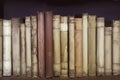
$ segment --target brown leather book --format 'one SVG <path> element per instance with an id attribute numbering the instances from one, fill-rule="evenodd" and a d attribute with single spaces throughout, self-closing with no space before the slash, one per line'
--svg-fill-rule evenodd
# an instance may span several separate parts
<path id="1" fill-rule="evenodd" d="M 12 65 L 13 69 L 13 76 L 19 76 L 20 74 L 20 19 L 18 18 L 12 18 L 12 53 L 13 67 Z"/>
<path id="2" fill-rule="evenodd" d="M 48 11 L 49 12 L 45 12 L 45 60 L 46 58 L 45 62 L 46 60 L 45 64 L 46 72 L 46 77 L 52 77 L 53 75 L 53 36 L 52 32 L 53 28 L 52 30 L 53 26 L 52 28 L 53 24 L 53 16 L 52 12 Z"/>
<path id="3" fill-rule="evenodd" d="M 3 71 L 2 66 L 3 63 L 2 62 L 2 57 L 3 53 L 2 55 L 3 45 L 3 21 L 4 20 L 0 19 L 0 78 L 2 75 L 2 69 Z"/>
<path id="4" fill-rule="evenodd" d="M 45 57 L 44 44 L 44 13 L 43 12 L 39 12 L 38 15 L 38 67 L 39 71 L 38 69 L 39 73 L 38 71 L 40 77 L 45 77 Z"/>

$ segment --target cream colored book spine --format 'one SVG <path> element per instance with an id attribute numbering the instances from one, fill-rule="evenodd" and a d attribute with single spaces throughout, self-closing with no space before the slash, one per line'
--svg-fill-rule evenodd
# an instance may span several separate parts
<path id="1" fill-rule="evenodd" d="M 88 74 L 88 14 L 86 13 L 84 13 L 82 17 L 83 19 L 83 76 L 87 76 Z"/>
<path id="2" fill-rule="evenodd" d="M 113 23 L 113 75 L 120 75 L 120 21 L 118 20 L 114 20 Z"/>
<path id="3" fill-rule="evenodd" d="M 67 25 L 68 19 L 67 21 L 68 17 L 66 16 L 62 16 L 61 19 L 61 28 L 60 26 L 61 34 L 61 77 L 68 77 L 68 23 Z"/>
<path id="4" fill-rule="evenodd" d="M 60 67 L 61 61 L 61 57 L 60 59 L 61 55 L 60 53 L 61 53 L 60 49 L 61 51 L 60 44 L 60 15 L 54 15 L 53 18 L 53 37 L 54 51 L 54 65 L 53 63 L 54 69 L 53 68 L 54 72 L 54 76 L 60 76 L 61 66 Z"/>
<path id="5" fill-rule="evenodd" d="M 37 49 L 37 17 L 35 16 L 31 16 L 32 32 L 32 43 L 31 41 L 32 45 L 32 75 L 33 77 L 37 77 L 38 75 L 38 63 L 37 54 L 38 56 Z"/>
<path id="6" fill-rule="evenodd" d="M 105 30 L 105 75 L 112 75 L 112 27 L 106 27 Z"/>
<path id="7" fill-rule="evenodd" d="M 103 17 L 99 17 L 98 19 L 97 17 L 97 75 L 99 76 L 104 75 L 104 66 L 105 68 L 104 63 L 104 29 L 105 25 L 104 22 L 104 18 Z"/>
<path id="8" fill-rule="evenodd" d="M 31 60 L 31 25 L 30 21 L 31 21 L 30 17 L 26 17 L 25 21 L 26 29 L 26 63 L 27 67 L 26 65 L 27 70 L 26 68 L 27 72 L 27 76 L 30 77 L 31 75 L 32 66 L 31 63 L 32 65 Z"/>
<path id="9" fill-rule="evenodd" d="M 74 46 L 75 48 L 74 43 L 74 27 L 75 29 L 74 20 L 74 16 L 69 16 L 69 32 L 68 30 L 69 34 L 69 77 L 75 77 L 75 51 Z"/>
<path id="10" fill-rule="evenodd" d="M 11 20 L 3 20 L 3 41 L 4 39 L 3 44 L 3 76 L 11 76 L 11 64 L 12 66 L 11 59 Z"/>
<path id="11" fill-rule="evenodd" d="M 26 28 L 24 23 L 21 23 L 20 26 L 20 35 L 21 33 L 20 38 L 20 43 L 21 41 L 20 45 L 21 49 L 20 47 L 21 53 L 21 76 L 26 76 L 26 40 L 25 42 L 26 38 L 26 34 L 25 36 L 26 32 Z"/>
<path id="12" fill-rule="evenodd" d="M 89 36 L 88 34 L 89 37 L 88 42 L 88 48 L 89 58 L 88 56 L 89 62 L 88 61 L 89 66 L 89 76 L 96 76 L 96 16 L 94 15 L 89 15 L 88 20 L 89 25 L 88 32 Z"/>
<path id="13" fill-rule="evenodd" d="M 3 21 L 4 20 L 0 19 L 0 78 L 2 76 L 2 72 L 3 68 L 2 69 L 3 61 L 3 56 L 2 58 L 3 54 Z"/>

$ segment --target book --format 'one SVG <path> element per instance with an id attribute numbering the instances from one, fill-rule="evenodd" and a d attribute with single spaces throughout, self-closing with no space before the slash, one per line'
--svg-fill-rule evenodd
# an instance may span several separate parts
<path id="1" fill-rule="evenodd" d="M 3 54 L 3 21 L 4 20 L 0 19 L 0 65 L 1 63 L 0 68 L 0 77 L 2 77 L 2 73 L 3 67 L 2 68 L 3 64 L 3 56 L 2 58 Z"/>
<path id="2" fill-rule="evenodd" d="M 20 64 L 21 68 L 20 70 L 21 72 L 21 76 L 26 76 L 26 27 L 24 23 L 21 23 L 20 26 L 20 46 L 21 58 L 20 56 L 21 60 L 20 58 L 21 62 L 21 66 Z"/>
<path id="3" fill-rule="evenodd" d="M 32 68 L 31 57 L 31 21 L 30 16 L 27 16 L 25 19 L 26 33 L 26 65 L 27 77 L 31 77 L 32 74 L 31 73 Z"/>
<path id="4" fill-rule="evenodd" d="M 11 22 L 12 24 L 11 23 L 12 27 L 12 55 L 13 67 L 12 65 L 13 69 L 13 76 L 20 76 L 20 19 L 18 18 L 12 18 Z"/>
<path id="5" fill-rule="evenodd" d="M 83 24 L 83 76 L 87 76 L 88 74 L 88 15 L 89 14 L 85 13 L 82 15 L 83 21 L 82 20 Z"/>
<path id="6" fill-rule="evenodd" d="M 89 72 L 88 70 L 89 74 L 89 76 L 96 76 L 96 16 L 94 15 L 89 15 L 88 18 L 88 26 L 89 24 L 88 29 L 88 37 L 89 35 L 88 40 L 88 65 L 89 67 L 88 68 Z"/>
<path id="7" fill-rule="evenodd" d="M 105 75 L 112 75 L 112 27 L 106 27 L 105 30 Z"/>
<path id="8" fill-rule="evenodd" d="M 45 50 L 44 46 L 45 48 L 44 44 L 45 46 L 44 35 L 45 35 L 44 32 L 45 29 L 43 28 L 45 27 L 44 22 L 44 13 L 42 12 L 38 12 L 38 17 L 37 15 L 38 19 L 38 23 L 37 21 L 38 25 L 38 34 L 37 32 L 38 36 L 38 72 L 39 70 L 38 74 L 39 72 L 39 77 L 45 77 Z"/>
<path id="9" fill-rule="evenodd" d="M 5 20 L 4 18 L 3 23 L 3 41 L 4 39 L 3 44 L 3 76 L 11 76 L 12 71 L 12 67 L 11 54 L 11 20 Z"/>
<path id="10" fill-rule="evenodd" d="M 38 56 L 37 47 L 37 17 L 35 16 L 31 16 L 31 20 L 32 30 L 32 41 L 31 39 L 32 43 L 31 45 L 32 47 L 32 75 L 33 77 L 37 77 L 38 75 L 38 61 L 37 54 Z"/>
<path id="11" fill-rule="evenodd" d="M 60 40 L 60 15 L 54 15 L 53 18 L 53 42 L 54 50 L 53 48 L 54 52 L 53 51 L 54 55 L 54 59 L 53 68 L 54 76 L 60 76 L 61 66 L 60 67 L 61 61 L 61 57 L 60 59 L 61 55 L 60 52 L 61 54 Z"/>
<path id="12" fill-rule="evenodd" d="M 114 20 L 113 23 L 113 75 L 119 75 L 120 73 L 120 43 L 119 45 L 120 41 L 120 21 L 118 20 Z"/>
<path id="13" fill-rule="evenodd" d="M 69 16 L 69 32 L 68 30 L 69 34 L 69 77 L 75 77 L 75 51 L 74 46 L 75 48 L 74 39 L 74 30 L 75 26 L 74 21 L 74 16 Z"/>
<path id="14" fill-rule="evenodd" d="M 83 69 L 83 44 L 82 46 L 83 40 L 83 29 L 82 22 L 82 18 L 75 18 L 75 76 L 78 77 L 82 77 Z"/>
<path id="15" fill-rule="evenodd" d="M 52 28 L 53 24 L 53 15 L 51 11 L 47 11 L 46 13 L 45 11 L 45 50 L 46 48 L 45 53 L 45 58 L 46 58 L 45 62 L 46 60 L 45 64 L 46 68 L 45 66 L 46 70 L 45 68 L 46 72 L 46 77 L 52 77 L 53 75 L 53 32 L 52 34 L 53 26 Z"/>
<path id="16" fill-rule="evenodd" d="M 105 69 L 104 62 L 104 28 L 105 26 L 104 17 L 98 17 L 97 20 L 97 75 L 99 76 L 103 76 L 104 74 L 104 67 Z"/>
<path id="17" fill-rule="evenodd" d="M 68 26 L 67 21 L 68 23 L 68 17 L 66 16 L 61 16 L 60 30 L 61 32 L 60 36 L 61 44 L 61 77 L 68 77 Z"/>

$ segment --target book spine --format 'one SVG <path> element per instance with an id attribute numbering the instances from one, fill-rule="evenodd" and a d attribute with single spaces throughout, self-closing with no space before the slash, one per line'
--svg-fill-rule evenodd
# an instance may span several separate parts
<path id="1" fill-rule="evenodd" d="M 104 22 L 104 18 L 103 17 L 99 17 L 98 19 L 97 17 L 97 75 L 99 76 L 104 75 L 104 66 L 105 68 L 104 63 L 104 26 L 105 26 Z"/>
<path id="2" fill-rule="evenodd" d="M 74 43 L 74 29 L 75 27 L 74 22 L 74 18 L 75 17 L 71 16 L 69 18 L 69 77 L 75 77 L 75 51 L 74 46 L 75 48 Z"/>
<path id="3" fill-rule="evenodd" d="M 39 69 L 38 67 L 39 71 L 39 76 L 41 77 L 45 77 L 45 56 L 44 43 L 44 25 L 45 27 L 44 22 L 44 13 L 43 12 L 39 12 L 38 15 L 38 65 Z"/>
<path id="4" fill-rule="evenodd" d="M 88 74 L 88 14 L 86 13 L 84 13 L 82 17 L 83 19 L 83 76 L 87 76 Z"/>
<path id="5" fill-rule="evenodd" d="M 53 38 L 54 52 L 54 67 L 53 65 L 54 69 L 54 76 L 60 76 L 61 65 L 60 67 L 61 60 L 60 57 L 61 57 L 61 53 L 60 55 L 61 52 L 60 49 L 61 51 L 60 44 L 60 15 L 54 15 L 53 18 Z"/>
<path id="6" fill-rule="evenodd" d="M 89 76 L 96 76 L 96 16 L 94 15 L 89 15 L 88 20 L 89 27 L 88 28 L 88 37 L 89 35 L 88 39 L 89 37 L 88 42 L 88 51 L 89 54 L 88 57 L 89 55 L 88 60 L 89 58 L 88 62 L 89 60 L 88 64 L 89 68 L 88 66 L 89 70 L 88 73 L 89 71 Z"/>
<path id="7" fill-rule="evenodd" d="M 35 16 L 31 16 L 32 32 L 32 45 L 31 43 L 32 47 L 32 75 L 33 77 L 37 77 L 38 75 L 38 64 L 37 66 L 38 62 L 37 59 L 38 61 L 37 57 L 37 53 L 38 55 L 37 50 L 37 17 Z"/>
<path id="8" fill-rule="evenodd" d="M 83 69 L 83 44 L 82 46 L 83 40 L 83 36 L 82 38 L 83 34 L 83 29 L 82 22 L 82 18 L 75 18 L 75 73 L 76 75 L 74 76 L 78 77 L 82 77 Z"/>
<path id="9" fill-rule="evenodd" d="M 21 76 L 26 76 L 26 34 L 25 36 L 26 32 L 26 27 L 24 23 L 21 23 L 20 26 L 20 35 L 21 33 L 20 38 L 20 45 L 21 49 L 20 47 L 21 51 Z"/>
<path id="10" fill-rule="evenodd" d="M 68 77 L 68 23 L 67 25 L 68 19 L 67 21 L 68 17 L 66 16 L 62 16 L 61 19 L 61 28 L 60 26 L 61 33 L 60 37 L 61 35 L 60 39 L 61 37 L 61 77 Z"/>
<path id="11" fill-rule="evenodd" d="M 27 72 L 27 76 L 30 77 L 31 75 L 31 71 L 32 67 L 31 62 L 31 25 L 30 21 L 31 21 L 30 17 L 26 17 L 25 21 L 26 29 L 26 63 L 27 67 L 26 65 L 27 69 L 26 67 Z"/>
<path id="12" fill-rule="evenodd" d="M 12 53 L 13 67 L 13 76 L 19 76 L 20 74 L 20 19 L 18 18 L 12 18 L 11 22 L 12 24 Z"/>
<path id="13" fill-rule="evenodd" d="M 52 77 L 53 75 L 53 36 L 52 32 L 53 28 L 52 25 L 53 27 L 53 16 L 52 12 L 48 11 L 49 12 L 45 12 L 45 25 L 46 23 L 45 28 L 45 39 L 46 43 L 45 41 L 45 46 L 46 52 L 45 50 L 46 61 L 45 59 L 46 63 L 45 66 L 46 64 L 46 77 Z"/>
<path id="14" fill-rule="evenodd" d="M 119 20 L 115 20 L 114 22 L 113 20 L 113 75 L 119 75 L 120 73 L 120 43 L 119 45 L 120 39 L 120 21 Z"/>
<path id="15" fill-rule="evenodd" d="M 112 57 L 111 59 L 112 55 L 112 27 L 106 27 L 105 30 L 105 75 L 111 75 L 112 73 Z"/>
<path id="16" fill-rule="evenodd" d="M 2 69 L 3 63 L 3 56 L 2 58 L 3 54 L 3 21 L 4 20 L 0 19 L 0 77 L 2 77 L 2 73 L 3 67 Z"/>
<path id="17" fill-rule="evenodd" d="M 3 76 L 11 76 L 11 64 L 12 66 L 11 59 L 11 20 L 3 20 L 3 41 L 4 39 L 3 44 Z"/>

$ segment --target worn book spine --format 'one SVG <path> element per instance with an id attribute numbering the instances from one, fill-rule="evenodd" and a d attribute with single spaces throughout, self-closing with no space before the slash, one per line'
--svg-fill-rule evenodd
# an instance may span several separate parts
<path id="1" fill-rule="evenodd" d="M 82 77 L 83 69 L 83 65 L 82 67 L 83 63 L 83 44 L 82 46 L 83 40 L 83 36 L 82 38 L 83 34 L 83 29 L 82 22 L 82 18 L 75 18 L 75 76 L 78 77 Z"/>
<path id="2" fill-rule="evenodd" d="M 24 23 L 21 23 L 20 26 L 20 45 L 21 57 L 20 58 L 21 62 L 21 66 L 20 64 L 21 68 L 20 71 L 21 69 L 21 76 L 26 76 L 26 28 Z"/>
<path id="3" fill-rule="evenodd" d="M 30 24 L 31 20 L 30 17 L 26 17 L 25 19 L 26 33 L 26 66 L 27 64 L 26 68 L 27 72 L 27 76 L 30 77 L 31 75 L 32 66 L 31 63 L 31 22 Z"/>
<path id="4" fill-rule="evenodd" d="M 103 17 L 99 17 L 98 19 L 97 17 L 97 75 L 99 76 L 104 75 L 104 66 L 105 68 L 104 63 L 104 29 L 105 25 L 104 22 L 104 18 Z"/>
<path id="5" fill-rule="evenodd" d="M 82 17 L 83 19 L 83 76 L 87 76 L 88 74 L 88 14 L 86 13 L 84 13 Z"/>
<path id="6" fill-rule="evenodd" d="M 114 20 L 113 23 L 113 75 L 120 75 L 120 21 L 118 20 Z"/>
<path id="7" fill-rule="evenodd" d="M 89 71 L 89 76 L 96 76 L 96 16 L 94 15 L 89 15 L 88 20 L 88 26 L 89 24 L 88 29 L 88 37 L 89 35 L 88 40 L 88 54 L 89 52 L 88 59 L 88 64 L 89 68 L 88 66 L 89 70 L 88 73 Z"/>
<path id="8" fill-rule="evenodd" d="M 18 18 L 12 18 L 11 22 L 12 24 L 12 53 L 13 67 L 12 65 L 13 69 L 13 76 L 20 76 L 20 19 Z"/>
<path id="9" fill-rule="evenodd" d="M 75 77 L 75 49 L 74 46 L 75 48 L 74 39 L 74 31 L 75 27 L 74 20 L 74 16 L 69 16 L 69 77 Z"/>
<path id="10" fill-rule="evenodd" d="M 53 26 L 53 15 L 51 11 L 47 11 L 49 12 L 45 12 L 45 50 L 46 48 L 45 53 L 46 61 L 45 59 L 46 63 L 45 65 L 46 67 L 46 77 L 53 77 L 53 32 L 52 34 Z"/>
<path id="11" fill-rule="evenodd" d="M 38 36 L 38 72 L 39 70 L 38 74 L 39 72 L 39 77 L 45 77 L 45 52 L 44 48 L 45 50 L 44 45 L 45 45 L 44 38 L 44 26 L 45 28 L 44 21 L 44 13 L 43 12 L 39 12 L 38 15 L 38 23 L 37 21 L 38 25 L 38 34 L 37 32 Z"/>
<path id="12" fill-rule="evenodd" d="M 67 21 L 68 23 L 68 17 L 66 16 L 61 16 L 61 26 L 60 27 L 61 33 L 60 37 L 61 36 L 60 38 L 61 42 L 61 77 L 68 77 L 68 26 Z"/>
<path id="13" fill-rule="evenodd" d="M 61 68 L 60 63 L 61 65 L 61 57 L 60 59 L 61 55 L 60 53 L 61 53 L 60 49 L 61 51 L 60 44 L 60 15 L 54 15 L 53 18 L 53 40 L 54 50 L 53 54 L 54 52 L 54 64 L 53 62 L 54 65 L 53 66 L 54 70 L 53 68 L 54 74 L 54 76 L 60 76 L 60 72 Z"/>
<path id="14" fill-rule="evenodd" d="M 12 63 L 11 62 L 11 20 L 3 20 L 3 41 L 4 39 L 3 44 L 3 76 L 11 76 L 12 71 L 10 70 L 12 70 L 11 67 Z"/>
<path id="15" fill-rule="evenodd" d="M 105 30 L 105 75 L 112 75 L 112 27 L 106 27 Z"/>
<path id="16" fill-rule="evenodd" d="M 3 64 L 3 56 L 2 58 L 3 54 L 3 21 L 4 20 L 0 19 L 0 77 L 2 77 L 2 73 L 3 67 L 2 68 Z"/>
<path id="17" fill-rule="evenodd" d="M 31 43 L 32 47 L 32 75 L 33 77 L 37 77 L 38 75 L 38 61 L 37 54 L 38 56 L 37 47 L 37 17 L 35 16 L 31 16 L 31 20 L 32 30 L 32 45 Z"/>

